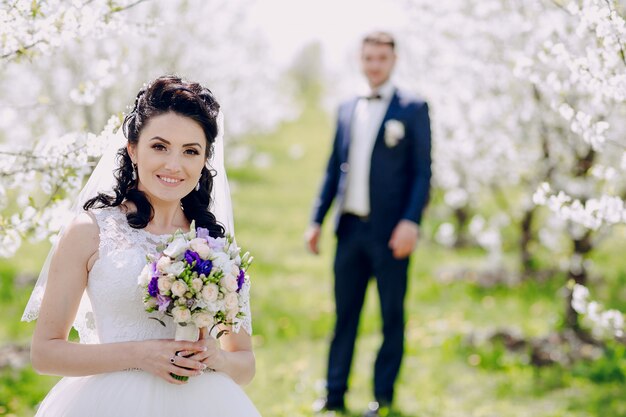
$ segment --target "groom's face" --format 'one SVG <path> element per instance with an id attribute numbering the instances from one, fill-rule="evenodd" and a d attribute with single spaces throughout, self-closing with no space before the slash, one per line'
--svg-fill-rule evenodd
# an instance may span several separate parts
<path id="1" fill-rule="evenodd" d="M 369 83 L 372 88 L 375 88 L 381 85 L 388 80 L 391 75 L 396 61 L 396 56 L 393 48 L 389 45 L 369 43 L 366 43 L 362 45 L 361 58 L 362 70 Z"/>

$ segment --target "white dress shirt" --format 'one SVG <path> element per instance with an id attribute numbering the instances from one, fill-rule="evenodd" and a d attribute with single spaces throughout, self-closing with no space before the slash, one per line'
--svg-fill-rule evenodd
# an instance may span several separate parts
<path id="1" fill-rule="evenodd" d="M 370 212 L 370 199 L 369 190 L 370 170 L 372 153 L 377 136 L 395 90 L 393 84 L 389 80 L 375 90 L 368 92 L 368 95 L 380 95 L 381 99 L 368 99 L 363 97 L 358 100 L 351 123 L 351 134 L 348 158 L 347 184 L 343 208 L 343 212 L 355 214 L 361 216 L 368 216 Z"/>

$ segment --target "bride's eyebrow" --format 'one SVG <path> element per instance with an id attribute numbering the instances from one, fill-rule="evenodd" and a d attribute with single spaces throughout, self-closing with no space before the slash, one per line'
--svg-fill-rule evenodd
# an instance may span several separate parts
<path id="1" fill-rule="evenodd" d="M 150 141 L 152 141 L 157 140 L 169 145 L 171 145 L 171 142 L 158 136 L 156 136 L 150 139 Z M 202 147 L 200 143 L 194 142 L 192 143 L 188 143 L 181 145 L 184 147 L 193 146 Z"/>

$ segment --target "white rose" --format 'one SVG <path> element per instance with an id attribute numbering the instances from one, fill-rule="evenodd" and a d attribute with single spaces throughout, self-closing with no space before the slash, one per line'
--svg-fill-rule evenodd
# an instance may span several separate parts
<path id="1" fill-rule="evenodd" d="M 214 284 L 211 283 L 206 285 L 202 288 L 201 294 L 203 299 L 208 303 L 214 302 L 217 300 L 219 293 L 219 288 Z"/>
<path id="2" fill-rule="evenodd" d="M 239 311 L 238 312 L 238 307 L 236 308 L 228 311 L 226 315 L 226 319 L 230 322 L 234 321 Z"/>
<path id="3" fill-rule="evenodd" d="M 194 278 L 192 281 L 192 287 L 196 292 L 200 292 L 201 291 L 204 284 L 203 283 L 202 279 L 198 278 Z"/>
<path id="4" fill-rule="evenodd" d="M 162 272 L 166 272 L 166 268 L 168 268 L 172 263 L 171 259 L 167 256 L 162 256 L 158 261 L 156 266 L 158 270 Z"/>
<path id="5" fill-rule="evenodd" d="M 183 253 L 187 249 L 188 245 L 186 239 L 182 237 L 177 237 L 171 242 L 163 252 L 166 255 L 172 258 L 175 258 Z"/>
<path id="6" fill-rule="evenodd" d="M 235 309 L 238 309 L 239 302 L 238 297 L 236 293 L 230 293 L 224 296 L 224 307 L 229 311 L 231 311 Z"/>
<path id="7" fill-rule="evenodd" d="M 172 316 L 174 321 L 178 323 L 185 323 L 190 321 L 191 317 L 191 313 L 189 309 L 185 307 L 175 307 L 172 311 Z"/>
<path id="8" fill-rule="evenodd" d="M 173 263 L 166 268 L 164 272 L 168 274 L 170 274 L 174 276 L 179 276 L 183 271 L 185 267 L 185 265 L 183 261 L 179 261 Z"/>
<path id="9" fill-rule="evenodd" d="M 237 278 L 229 274 L 229 275 L 224 276 L 220 281 L 221 286 L 225 288 L 230 292 L 235 292 L 238 288 Z"/>
<path id="10" fill-rule="evenodd" d="M 202 312 L 204 313 L 196 313 L 192 315 L 192 319 L 196 326 L 201 327 L 208 327 L 213 325 L 214 323 L 213 316 L 208 313 Z"/>
<path id="11" fill-rule="evenodd" d="M 384 126 L 384 136 L 385 144 L 389 147 L 395 147 L 404 136 L 405 132 L 404 124 L 397 120 L 388 120 Z"/>
<path id="12" fill-rule="evenodd" d="M 204 239 L 200 238 L 195 238 L 190 243 L 190 248 L 194 251 L 199 255 L 201 259 L 206 260 L 211 256 L 212 252 L 211 248 L 208 245 Z"/>
<path id="13" fill-rule="evenodd" d="M 158 286 L 159 292 L 163 295 L 164 295 L 169 291 L 171 290 L 172 286 L 173 283 L 175 279 L 174 277 L 170 275 L 165 275 L 167 276 L 161 276 L 158 280 Z"/>
<path id="14" fill-rule="evenodd" d="M 152 265 L 148 263 L 142 270 L 138 278 L 138 284 L 142 286 L 147 286 L 151 280 L 152 276 L 151 272 L 152 270 Z"/>
<path id="15" fill-rule="evenodd" d="M 188 291 L 188 287 L 186 283 L 180 280 L 176 280 L 172 285 L 171 288 L 172 294 L 178 297 L 183 297 L 186 292 Z"/>

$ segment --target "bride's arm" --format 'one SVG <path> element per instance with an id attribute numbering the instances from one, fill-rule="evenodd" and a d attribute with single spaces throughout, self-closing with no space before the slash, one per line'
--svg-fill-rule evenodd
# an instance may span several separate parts
<path id="1" fill-rule="evenodd" d="M 220 337 L 219 341 L 208 335 L 207 329 L 202 329 L 202 336 L 207 347 L 207 351 L 199 353 L 191 358 L 202 360 L 207 364 L 209 368 L 228 374 L 234 381 L 240 385 L 245 385 L 252 381 L 255 374 L 256 363 L 254 354 L 252 348 L 251 336 L 242 328 L 238 333 L 230 332 Z"/>
<path id="2" fill-rule="evenodd" d="M 197 375 L 202 366 L 199 362 L 184 358 L 176 357 L 176 364 L 196 369 L 190 370 L 182 369 L 169 362 L 169 358 L 178 350 L 200 351 L 202 347 L 200 343 L 176 342 L 169 340 L 154 340 L 146 341 L 87 345 L 68 341 L 68 336 L 84 291 L 86 287 L 89 264 L 97 257 L 99 241 L 99 230 L 96 221 L 86 213 L 77 217 L 69 226 L 61 238 L 51 262 L 45 294 L 42 303 L 31 346 L 31 360 L 34 369 L 40 373 L 67 376 L 82 376 L 123 370 L 130 368 L 141 368 L 173 383 L 181 383 L 169 375 L 170 372 L 187 376 Z"/>

